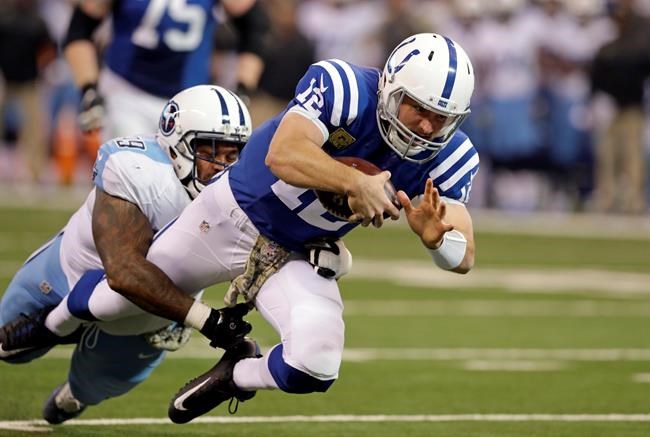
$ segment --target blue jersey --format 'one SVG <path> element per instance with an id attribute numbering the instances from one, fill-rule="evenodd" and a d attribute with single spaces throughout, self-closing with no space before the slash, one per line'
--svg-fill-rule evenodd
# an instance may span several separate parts
<path id="1" fill-rule="evenodd" d="M 149 93 L 160 97 L 167 98 L 188 87 L 209 82 L 209 66 L 213 45 L 213 34 L 216 23 L 213 12 L 215 0 L 186 0 L 181 2 L 148 0 L 131 1 L 123 0 L 116 0 L 113 5 L 112 32 L 112 41 L 107 49 L 106 64 L 111 70 L 135 86 Z"/>
<path id="2" fill-rule="evenodd" d="M 313 190 L 291 186 L 273 175 L 264 162 L 270 142 L 282 118 L 287 111 L 297 112 L 311 119 L 322 130 L 324 141 L 323 150 L 331 156 L 353 156 L 363 158 L 392 173 L 391 180 L 397 189 L 405 191 L 411 199 L 423 193 L 427 177 L 431 178 L 442 196 L 466 203 L 471 189 L 472 179 L 478 170 L 479 162 L 478 154 L 466 135 L 459 130 L 447 145 L 429 162 L 418 164 L 403 160 L 382 140 L 376 118 L 378 81 L 380 73 L 377 69 L 360 67 L 338 60 L 328 60 L 313 64 L 298 84 L 295 96 L 285 111 L 258 128 L 252 135 L 239 160 L 229 171 L 230 183 L 236 200 L 262 234 L 293 250 L 302 251 L 305 242 L 318 237 L 341 237 L 357 225 L 337 218 L 326 211 L 317 199 Z"/>

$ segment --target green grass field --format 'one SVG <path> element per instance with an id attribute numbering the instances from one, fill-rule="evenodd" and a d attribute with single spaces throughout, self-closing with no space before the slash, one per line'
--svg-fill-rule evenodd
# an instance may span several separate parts
<path id="1" fill-rule="evenodd" d="M 340 436 L 650 436 L 650 239 L 541 236 L 477 231 L 478 256 L 475 270 L 465 277 L 437 271 L 414 236 L 404 226 L 390 226 L 380 230 L 366 229 L 353 232 L 346 240 L 355 257 L 354 272 L 340 283 L 345 305 L 346 351 L 338 382 L 326 394 L 290 395 L 279 392 L 259 392 L 256 398 L 239 406 L 238 414 L 230 417 L 224 404 L 204 417 L 205 421 L 179 426 L 165 422 L 168 400 L 185 381 L 212 366 L 221 354 L 210 349 L 199 335 L 183 350 L 170 355 L 146 382 L 128 394 L 88 409 L 78 422 L 52 428 L 31 420 L 39 419 L 41 405 L 53 387 L 65 380 L 70 349 L 63 347 L 30 364 L 15 367 L 0 362 L 0 435 L 21 435 L 47 430 L 59 436 L 120 435 Z M 0 294 L 27 255 L 58 230 L 67 219 L 70 211 L 27 209 L 0 207 Z M 278 342 L 275 334 L 257 314 L 252 314 L 253 336 L 265 347 Z M 206 299 L 218 306 L 224 286 L 208 290 Z"/>

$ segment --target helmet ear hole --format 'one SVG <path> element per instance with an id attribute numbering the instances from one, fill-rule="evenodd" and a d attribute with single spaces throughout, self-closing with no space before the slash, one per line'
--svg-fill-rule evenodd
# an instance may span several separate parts
<path id="1" fill-rule="evenodd" d="M 178 155 L 177 155 L 175 151 L 172 147 L 168 147 L 168 152 L 172 160 L 176 160 Z"/>

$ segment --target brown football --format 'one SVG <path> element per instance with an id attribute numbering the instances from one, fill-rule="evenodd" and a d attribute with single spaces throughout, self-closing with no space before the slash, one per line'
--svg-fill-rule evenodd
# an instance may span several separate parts
<path id="1" fill-rule="evenodd" d="M 316 196 L 327 211 L 339 218 L 346 220 L 353 214 L 349 206 L 347 195 L 318 190 L 315 190 Z M 374 164 L 361 158 L 349 156 L 334 157 L 333 158 L 368 175 L 376 175 L 383 171 Z M 393 204 L 399 209 L 401 206 L 397 199 L 395 187 L 389 179 L 384 186 L 386 194 Z M 388 218 L 388 214 L 384 214 L 384 218 Z"/>

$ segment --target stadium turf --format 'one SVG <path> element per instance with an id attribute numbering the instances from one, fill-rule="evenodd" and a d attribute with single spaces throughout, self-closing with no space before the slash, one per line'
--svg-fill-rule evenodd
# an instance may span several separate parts
<path id="1" fill-rule="evenodd" d="M 474 272 L 462 277 L 437 272 L 416 240 L 402 224 L 378 230 L 366 229 L 352 233 L 346 241 L 356 259 L 352 274 L 339 282 L 345 305 L 346 349 L 339 380 L 327 394 L 289 395 L 279 392 L 260 392 L 232 417 L 224 404 L 204 417 L 204 421 L 180 426 L 164 422 L 170 397 L 188 379 L 210 367 L 220 356 L 197 334 L 185 349 L 170 355 L 151 378 L 130 393 L 87 410 L 78 422 L 56 427 L 53 436 L 118 435 L 337 436 L 650 436 L 650 305 L 650 239 L 608 237 L 528 235 L 477 230 L 477 264 Z M 70 348 L 63 347 L 28 365 L 13 366 L 0 362 L 0 436 L 23 435 L 52 427 L 39 422 L 41 405 L 53 387 L 65 379 Z M 24 259 L 62 226 L 71 211 L 0 207 L 0 294 Z M 252 314 L 253 336 L 267 347 L 278 341 L 275 334 L 257 314 Z M 210 288 L 205 295 L 213 305 L 218 305 L 224 286 Z"/>

